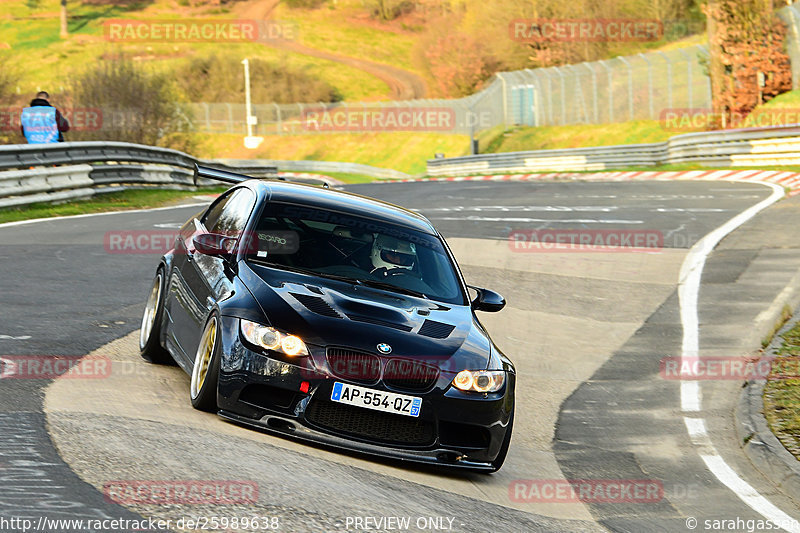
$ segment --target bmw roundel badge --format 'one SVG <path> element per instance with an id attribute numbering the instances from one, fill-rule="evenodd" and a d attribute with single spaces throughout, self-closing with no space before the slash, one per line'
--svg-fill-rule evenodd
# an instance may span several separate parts
<path id="1" fill-rule="evenodd" d="M 384 354 L 388 354 L 392 352 L 392 347 L 386 343 L 382 343 L 377 345 L 377 349 L 382 353 Z"/>

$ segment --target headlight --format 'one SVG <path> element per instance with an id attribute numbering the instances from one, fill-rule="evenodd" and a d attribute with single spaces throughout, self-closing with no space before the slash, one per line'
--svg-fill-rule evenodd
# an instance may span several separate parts
<path id="1" fill-rule="evenodd" d="M 503 386 L 505 381 L 505 371 L 489 371 L 485 370 L 479 371 L 473 371 L 465 370 L 458 373 L 453 380 L 452 385 L 462 391 L 486 393 L 499 391 Z"/>
<path id="2" fill-rule="evenodd" d="M 268 350 L 278 351 L 290 356 L 310 355 L 304 343 L 299 337 L 278 331 L 274 328 L 266 326 L 253 322 L 245 320 L 241 320 L 241 332 L 243 337 L 250 343 Z"/>

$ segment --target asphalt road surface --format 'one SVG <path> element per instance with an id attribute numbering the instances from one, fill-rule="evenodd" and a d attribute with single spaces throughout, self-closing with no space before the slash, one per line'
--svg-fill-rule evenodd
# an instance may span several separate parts
<path id="1" fill-rule="evenodd" d="M 169 230 L 186 220 L 199 206 L 63 219 L 0 227 L 0 267 L 4 279 L 0 293 L 0 357 L 24 355 L 65 356 L 93 353 L 112 361 L 112 372 L 103 379 L 0 379 L 0 531 L 14 531 L 1 518 L 158 518 L 173 520 L 190 517 L 276 517 L 282 531 L 404 531 L 391 517 L 408 518 L 410 531 L 690 531 L 688 519 L 706 520 L 763 518 L 707 469 L 681 418 L 679 383 L 659 376 L 659 360 L 680 354 L 682 333 L 676 292 L 679 270 L 688 249 L 711 230 L 771 194 L 768 188 L 755 184 L 708 182 L 586 183 L 540 183 L 434 182 L 356 185 L 347 189 L 419 210 L 447 237 L 469 282 L 505 293 L 509 307 L 499 314 L 480 314 L 495 341 L 518 364 L 518 418 L 506 467 L 493 476 L 447 472 L 344 454 L 237 427 L 189 407 L 187 378 L 178 368 L 147 365 L 136 354 L 136 332 L 158 254 L 109 253 L 108 232 Z M 726 240 L 706 265 L 700 297 L 701 350 L 740 356 L 752 343 L 747 327 L 796 269 L 797 250 L 789 243 L 765 249 L 763 239 Z M 239 480 L 257 485 L 257 500 L 244 505 L 116 504 L 103 497 L 104 486 L 121 480 Z M 796 503 L 779 492 L 751 466 L 736 444 L 732 416 L 738 382 L 702 384 L 710 437 L 726 464 L 762 496 L 791 516 L 800 517 Z M 636 232 L 661 235 L 661 248 L 627 253 L 602 249 L 579 253 L 523 250 L 507 240 L 510 233 L 537 231 L 583 230 L 603 235 Z M 574 479 L 589 480 L 602 489 L 608 481 L 637 480 L 659 487 L 656 496 L 618 504 L 531 493 L 531 486 L 544 490 Z"/>

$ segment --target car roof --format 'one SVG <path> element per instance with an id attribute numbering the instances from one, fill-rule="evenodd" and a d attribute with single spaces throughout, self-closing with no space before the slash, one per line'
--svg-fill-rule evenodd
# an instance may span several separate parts
<path id="1" fill-rule="evenodd" d="M 437 234 L 436 230 L 428 220 L 423 215 L 391 203 L 349 192 L 315 186 L 315 185 L 277 181 L 249 180 L 246 184 L 265 194 L 269 201 L 288 203 L 305 206 L 311 206 L 338 212 L 342 212 L 390 223 L 430 234 Z"/>

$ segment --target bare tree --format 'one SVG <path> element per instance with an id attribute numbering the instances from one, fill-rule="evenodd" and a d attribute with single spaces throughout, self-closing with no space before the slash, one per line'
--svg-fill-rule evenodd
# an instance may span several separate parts
<path id="1" fill-rule="evenodd" d="M 76 107 L 99 109 L 102 117 L 97 131 L 76 132 L 76 140 L 102 140 L 130 142 L 151 145 L 164 145 L 169 135 L 179 132 L 184 126 L 181 108 L 178 104 L 179 98 L 170 75 L 152 72 L 123 57 L 99 62 L 91 66 L 73 81 L 73 101 Z"/>

